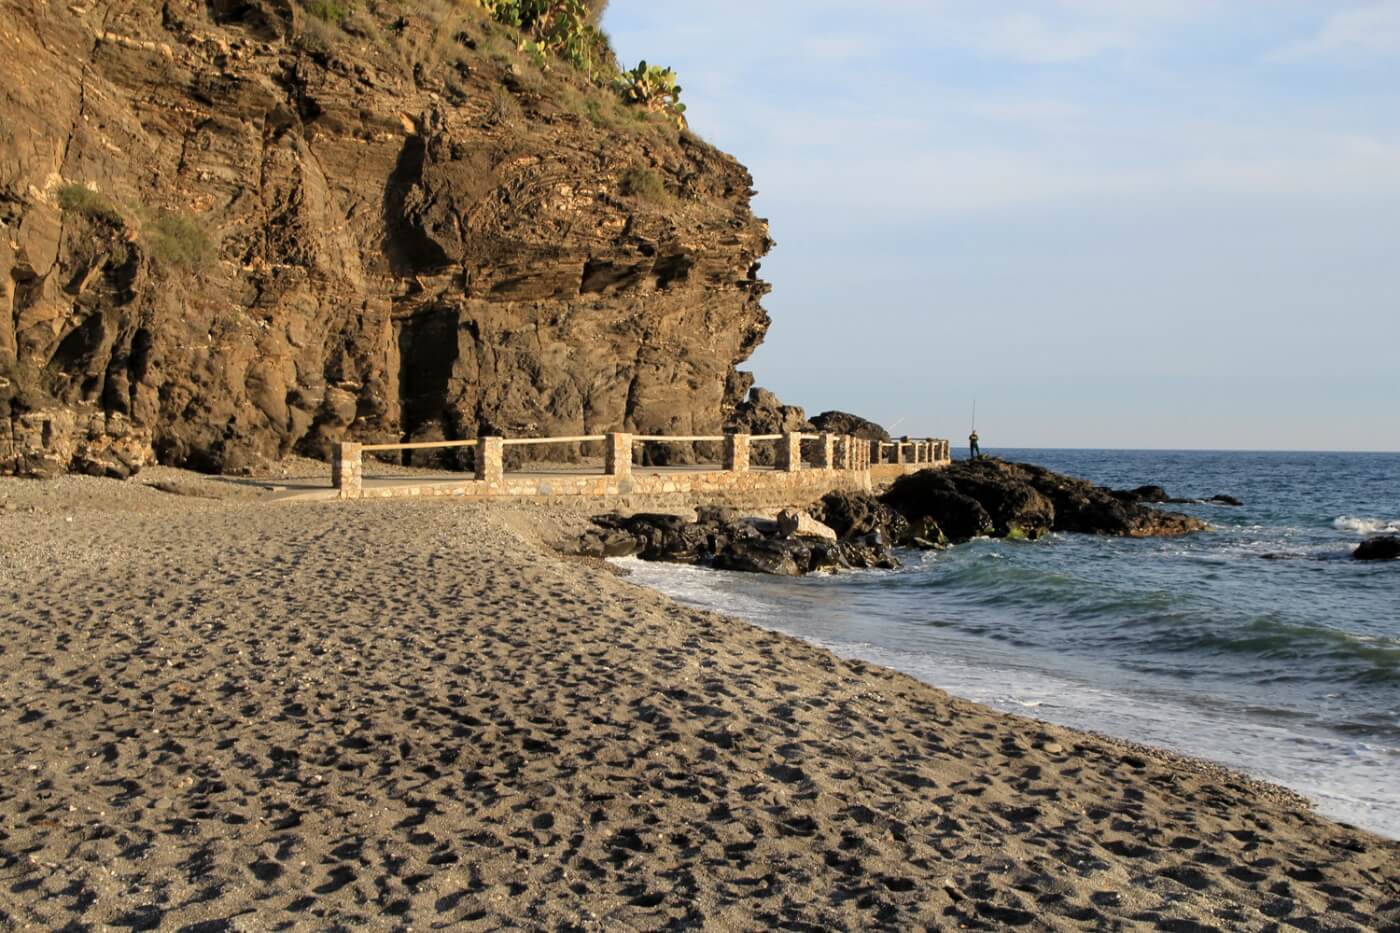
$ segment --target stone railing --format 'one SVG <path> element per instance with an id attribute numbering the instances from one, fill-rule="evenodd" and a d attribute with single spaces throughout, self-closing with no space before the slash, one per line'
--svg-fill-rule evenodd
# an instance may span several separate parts
<path id="1" fill-rule="evenodd" d="M 358 498 L 364 495 L 363 455 L 368 453 L 475 447 L 474 493 L 510 492 L 526 493 L 547 487 L 576 488 L 563 483 L 520 477 L 520 488 L 509 488 L 505 466 L 505 448 L 511 446 L 596 443 L 604 444 L 604 462 L 601 474 L 609 482 L 580 488 L 610 490 L 632 485 L 634 444 L 670 444 L 714 443 L 722 445 L 721 469 L 714 476 L 752 473 L 785 474 L 813 471 L 868 474 L 875 466 L 917 467 L 940 466 L 949 462 L 949 441 L 938 439 L 901 439 L 892 442 L 870 441 L 849 435 L 788 433 L 765 435 L 733 434 L 711 435 L 639 435 L 617 432 L 595 435 L 525 438 L 486 436 L 465 440 L 398 443 L 337 443 L 332 458 L 332 485 L 340 498 Z M 777 445 L 774 467 L 760 470 L 749 463 L 752 444 L 771 441 Z M 816 453 L 809 466 L 803 462 L 803 441 L 812 442 Z"/>

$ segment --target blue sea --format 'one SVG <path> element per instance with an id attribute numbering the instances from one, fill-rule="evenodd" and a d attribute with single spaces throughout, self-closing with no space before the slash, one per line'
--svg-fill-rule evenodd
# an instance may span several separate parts
<path id="1" fill-rule="evenodd" d="M 1400 838 L 1400 562 L 1365 563 L 1348 559 L 1364 536 L 1400 531 L 1400 454 L 1073 450 L 987 450 L 1120 489 L 1153 482 L 1179 497 L 1237 496 L 1244 506 L 1167 506 L 1206 518 L 1213 529 L 1187 538 L 1135 540 L 1059 534 L 1034 542 L 978 540 L 938 552 L 906 552 L 904 569 L 785 579 L 626 560 L 633 580 L 695 605 L 716 609 L 915 676 L 951 693 L 992 707 L 1211 759 L 1297 790 L 1315 801 L 1322 814 L 1390 836 Z"/>

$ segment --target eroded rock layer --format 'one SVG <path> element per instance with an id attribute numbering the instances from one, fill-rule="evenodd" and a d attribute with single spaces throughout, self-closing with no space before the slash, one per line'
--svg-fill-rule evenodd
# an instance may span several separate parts
<path id="1" fill-rule="evenodd" d="M 14 0 L 0 6 L 0 52 L 8 77 L 0 88 L 0 472 L 43 473 L 75 468 L 117 474 L 148 460 L 234 471 L 293 452 L 320 456 L 339 438 L 394 440 L 477 435 L 718 431 L 750 382 L 735 366 L 753 351 L 767 329 L 757 262 L 771 245 L 765 223 L 750 214 L 751 176 L 731 158 L 661 120 L 632 117 L 561 64 L 536 70 L 474 11 L 359 19 L 349 32 L 315 21 L 288 0 L 168 0 L 164 4 L 80 5 Z"/>

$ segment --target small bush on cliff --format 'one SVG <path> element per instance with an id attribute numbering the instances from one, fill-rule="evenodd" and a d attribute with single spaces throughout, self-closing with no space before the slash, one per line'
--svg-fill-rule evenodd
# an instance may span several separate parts
<path id="1" fill-rule="evenodd" d="M 98 192 L 79 184 L 68 184 L 58 189 L 57 198 L 60 208 L 66 212 L 79 214 L 89 219 L 120 227 L 124 225 L 124 219 L 114 204 L 107 198 Z"/>
<path id="2" fill-rule="evenodd" d="M 163 212 L 146 226 L 144 233 L 148 252 L 157 261 L 193 272 L 203 269 L 216 257 L 216 245 L 197 221 L 188 215 L 170 212 Z"/>
<path id="3" fill-rule="evenodd" d="M 660 176 L 652 169 L 642 166 L 633 166 L 624 173 L 620 181 L 620 190 L 623 195 L 635 197 L 650 204 L 662 204 L 667 202 L 670 196 Z"/>
<path id="4" fill-rule="evenodd" d="M 323 21 L 336 24 L 342 24 L 352 12 L 354 8 L 353 0 L 307 0 L 305 7 L 310 14 Z"/>
<path id="5" fill-rule="evenodd" d="M 640 107 L 648 112 L 663 113 L 674 119 L 678 127 L 685 128 L 686 124 L 684 113 L 687 106 L 679 101 L 682 89 L 676 82 L 676 74 L 672 69 L 649 65 L 643 60 L 634 68 L 622 74 L 618 82 L 619 91 L 626 102 Z"/>

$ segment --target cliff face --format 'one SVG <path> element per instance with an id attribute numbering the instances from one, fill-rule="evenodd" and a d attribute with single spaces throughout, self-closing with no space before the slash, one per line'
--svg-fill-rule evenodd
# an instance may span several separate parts
<path id="1" fill-rule="evenodd" d="M 363 17 L 350 33 L 314 20 L 288 0 L 166 0 L 165 4 L 62 4 L 33 0 L 0 1 L 0 59 L 9 63 L 0 95 L 0 472 L 123 471 L 148 459 L 206 469 L 240 469 L 293 452 L 319 456 L 338 438 L 390 440 L 503 433 L 704 432 L 718 430 L 749 384 L 736 369 L 767 330 L 757 263 L 770 246 L 765 223 L 750 214 L 751 177 L 736 161 L 662 121 L 628 114 L 605 92 L 588 88 L 562 62 L 543 72 L 524 59 L 479 14 L 444 4 L 436 16 Z"/>

